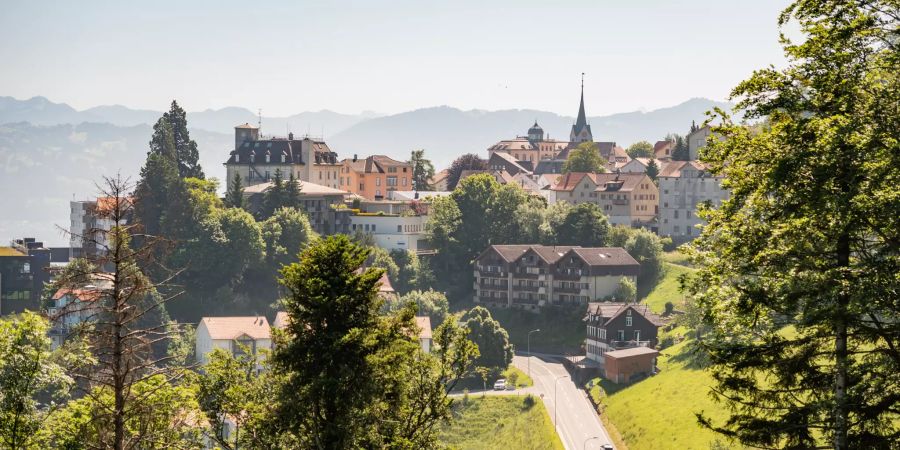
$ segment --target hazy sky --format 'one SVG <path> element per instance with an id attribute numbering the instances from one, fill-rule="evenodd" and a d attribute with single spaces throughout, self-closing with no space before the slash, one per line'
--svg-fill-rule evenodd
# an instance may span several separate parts
<path id="1" fill-rule="evenodd" d="M 352 113 L 364 110 L 392 113 L 436 105 L 485 109 L 531 108 L 575 115 L 580 74 L 586 72 L 586 99 L 590 116 L 673 105 L 695 96 L 723 100 L 731 88 L 757 68 L 783 62 L 775 19 L 788 0 L 656 0 L 532 1 L 528 0 L 378 1 L 69 1 L 51 2 L 27 0 L 5 2 L 0 21 L 0 94 L 23 98 L 39 95 L 82 109 L 103 104 L 123 104 L 133 108 L 164 109 L 173 96 L 190 111 L 239 105 L 274 116 L 323 109 Z"/>

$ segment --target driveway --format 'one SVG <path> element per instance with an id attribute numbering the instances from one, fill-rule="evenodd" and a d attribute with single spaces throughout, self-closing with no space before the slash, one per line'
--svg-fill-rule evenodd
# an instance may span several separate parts
<path id="1" fill-rule="evenodd" d="M 613 444 L 586 394 L 573 383 L 561 362 L 554 357 L 545 355 L 532 355 L 530 363 L 531 376 L 535 384 L 526 391 L 539 397 L 543 393 L 543 400 L 552 420 L 554 419 L 554 410 L 558 406 L 556 429 L 566 449 L 571 450 L 590 449 L 599 450 L 603 444 Z M 529 357 L 516 355 L 512 363 L 523 372 L 528 372 Z M 557 401 L 554 401 L 554 383 L 556 387 Z"/>

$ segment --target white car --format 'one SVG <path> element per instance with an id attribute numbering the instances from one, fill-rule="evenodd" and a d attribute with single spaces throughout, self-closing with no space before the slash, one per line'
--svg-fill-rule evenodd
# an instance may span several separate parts
<path id="1" fill-rule="evenodd" d="M 506 388 L 506 380 L 504 379 L 498 379 L 494 384 L 494 390 L 505 390 Z"/>

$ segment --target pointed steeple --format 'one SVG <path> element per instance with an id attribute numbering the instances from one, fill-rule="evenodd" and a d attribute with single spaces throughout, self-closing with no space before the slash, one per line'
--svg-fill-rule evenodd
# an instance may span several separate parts
<path id="1" fill-rule="evenodd" d="M 590 125 L 587 123 L 584 102 L 584 73 L 582 73 L 581 90 L 581 94 L 579 110 L 576 122 L 573 126 L 570 135 L 570 142 L 578 142 L 593 141 Z"/>

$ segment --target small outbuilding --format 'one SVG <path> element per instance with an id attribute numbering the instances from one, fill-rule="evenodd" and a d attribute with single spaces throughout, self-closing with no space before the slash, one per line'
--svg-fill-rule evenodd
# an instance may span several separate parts
<path id="1" fill-rule="evenodd" d="M 656 365 L 656 359 L 659 353 L 657 350 L 647 347 L 636 347 L 621 350 L 609 351 L 604 354 L 605 362 L 604 366 L 605 370 L 605 377 L 617 384 L 627 383 L 637 378 L 654 373 Z"/>

